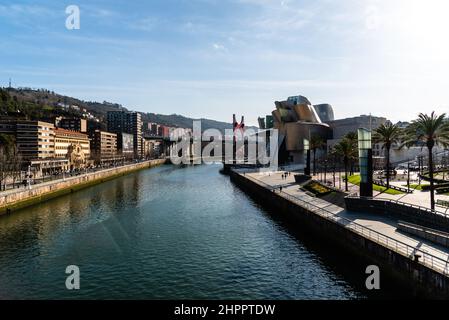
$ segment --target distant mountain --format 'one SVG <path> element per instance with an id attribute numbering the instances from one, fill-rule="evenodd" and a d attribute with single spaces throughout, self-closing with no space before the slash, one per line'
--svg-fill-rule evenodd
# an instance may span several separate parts
<path id="1" fill-rule="evenodd" d="M 217 129 L 223 132 L 226 129 L 232 129 L 232 124 L 203 118 L 199 119 L 194 119 L 190 118 L 180 115 L 175 114 L 169 115 L 164 115 L 151 113 L 142 114 L 143 122 L 153 122 L 169 126 L 176 126 L 186 128 L 192 128 L 192 124 L 193 120 L 201 120 L 201 126 L 202 130 L 213 128 Z"/>
<path id="2" fill-rule="evenodd" d="M 40 119 L 51 121 L 57 116 L 74 117 L 83 117 L 106 124 L 106 115 L 108 111 L 123 110 L 129 110 L 119 104 L 109 102 L 105 101 L 101 102 L 85 101 L 75 98 L 58 94 L 52 91 L 44 89 L 18 88 L 0 88 L 0 117 L 27 118 L 25 119 L 36 120 Z M 221 131 L 232 128 L 232 124 L 208 119 L 194 119 L 175 114 L 167 115 L 140 112 L 144 123 L 149 122 L 154 122 L 173 127 L 192 128 L 193 120 L 202 120 L 202 130 L 211 128 L 215 128 Z"/>

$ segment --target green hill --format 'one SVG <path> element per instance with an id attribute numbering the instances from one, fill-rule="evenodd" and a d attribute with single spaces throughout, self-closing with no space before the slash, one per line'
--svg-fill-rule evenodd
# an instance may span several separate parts
<path id="1" fill-rule="evenodd" d="M 18 118 L 34 120 L 42 120 L 53 121 L 55 117 L 59 116 L 70 117 L 81 117 L 90 119 L 94 121 L 98 121 L 104 124 L 107 112 L 117 110 L 130 110 L 118 104 L 105 101 L 101 102 L 85 101 L 75 98 L 58 94 L 52 91 L 44 89 L 18 88 L 0 88 L 0 118 Z M 143 122 L 154 122 L 173 127 L 191 128 L 193 120 L 202 120 L 202 130 L 214 128 L 221 130 L 232 128 L 232 124 L 208 119 L 194 119 L 175 114 L 167 115 L 141 112 Z"/>

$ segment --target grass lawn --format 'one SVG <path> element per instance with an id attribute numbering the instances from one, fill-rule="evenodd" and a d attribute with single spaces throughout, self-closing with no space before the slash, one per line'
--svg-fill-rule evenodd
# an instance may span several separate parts
<path id="1" fill-rule="evenodd" d="M 397 195 L 404 194 L 403 192 L 392 189 L 388 189 L 388 191 L 386 187 L 384 187 L 373 184 L 373 190 L 383 193 L 394 195 Z M 351 175 L 353 176 L 348 176 L 348 182 L 356 185 L 360 185 L 360 181 L 361 179 L 360 175 Z"/>
<path id="2" fill-rule="evenodd" d="M 304 186 L 303 188 L 313 193 L 318 196 L 323 195 L 325 195 L 331 193 L 333 190 L 326 187 L 316 182 L 312 181 L 305 185 Z"/>

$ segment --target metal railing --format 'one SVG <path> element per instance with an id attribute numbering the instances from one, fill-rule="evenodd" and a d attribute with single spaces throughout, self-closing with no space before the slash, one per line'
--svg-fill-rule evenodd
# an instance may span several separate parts
<path id="1" fill-rule="evenodd" d="M 443 217 L 449 219 L 449 214 L 447 214 L 441 211 L 433 210 L 429 208 L 413 204 L 412 203 L 402 202 L 398 200 L 391 199 L 378 197 L 368 198 L 359 197 L 355 196 L 349 196 L 346 198 L 358 198 L 365 199 L 382 202 L 387 202 L 397 204 L 402 206 L 417 209 L 426 212 L 426 213 L 438 215 Z"/>
<path id="2" fill-rule="evenodd" d="M 96 173 L 103 173 L 115 170 L 116 169 L 121 169 L 134 166 L 134 165 L 156 160 L 161 160 L 160 159 L 143 160 L 136 162 L 129 162 L 119 166 L 104 167 L 100 168 L 86 170 L 77 174 L 70 174 L 62 175 L 57 179 L 45 181 L 38 183 L 32 183 L 30 186 L 2 191 L 0 192 L 0 196 L 8 196 L 12 194 L 22 192 L 40 187 L 54 184 L 62 182 L 74 180 L 78 178 L 82 178 Z"/>
<path id="3" fill-rule="evenodd" d="M 299 198 L 282 191 L 277 190 L 280 188 L 273 187 L 262 181 L 248 175 L 245 175 L 246 178 L 276 193 L 289 200 L 298 204 L 303 208 L 321 216 L 322 217 L 330 221 L 334 222 L 359 234 L 366 238 L 379 244 L 404 256 L 413 260 L 418 257 L 418 263 L 422 264 L 444 275 L 449 275 L 449 265 L 447 261 L 434 255 L 390 237 L 352 221 L 353 220 L 338 216 L 332 212 L 326 209 L 305 201 Z"/>
<path id="4" fill-rule="evenodd" d="M 389 189 L 391 189 L 405 193 L 409 194 L 414 192 L 414 189 L 410 188 L 410 189 L 400 187 L 393 185 L 390 184 L 389 187 Z M 387 188 L 387 184 L 381 180 L 374 180 L 373 183 L 375 185 Z"/>

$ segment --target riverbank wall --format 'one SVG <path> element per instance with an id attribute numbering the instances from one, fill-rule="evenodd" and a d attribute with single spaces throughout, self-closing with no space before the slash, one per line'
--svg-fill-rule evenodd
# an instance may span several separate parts
<path id="1" fill-rule="evenodd" d="M 300 205 L 280 193 L 254 181 L 235 171 L 231 170 L 229 174 L 231 181 L 262 205 L 268 207 L 287 220 L 296 228 L 306 231 L 321 241 L 340 250 L 350 256 L 357 256 L 371 262 L 379 267 L 381 272 L 385 272 L 412 288 L 420 296 L 443 299 L 449 298 L 449 280 L 447 273 L 439 271 L 414 259 L 413 253 L 405 254 L 394 249 L 394 243 L 386 246 L 380 238 L 368 237 L 368 232 L 364 233 L 363 229 L 359 230 L 344 223 L 338 223 L 338 218 L 324 213 L 315 212 L 311 209 Z"/>
<path id="2" fill-rule="evenodd" d="M 43 183 L 31 186 L 31 189 L 23 189 L 11 190 L 0 193 L 0 215 L 9 213 L 62 195 L 75 192 L 90 186 L 97 184 L 140 170 L 145 169 L 164 164 L 167 159 L 156 159 L 127 165 L 94 172 Z"/>

